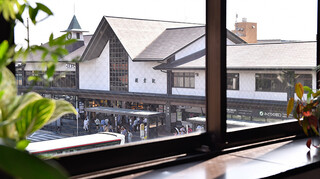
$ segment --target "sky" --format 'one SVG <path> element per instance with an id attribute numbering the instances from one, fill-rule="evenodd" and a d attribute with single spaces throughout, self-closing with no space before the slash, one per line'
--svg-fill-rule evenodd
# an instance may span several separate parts
<path id="1" fill-rule="evenodd" d="M 185 22 L 201 23 L 205 24 L 205 0 L 29 0 L 32 2 L 40 2 L 46 5 L 53 11 L 54 15 L 41 22 L 35 26 L 30 25 L 30 44 L 37 44 L 46 43 L 51 33 L 56 37 L 63 34 L 60 31 L 66 30 L 74 14 L 75 14 L 83 30 L 90 31 L 86 34 L 93 34 L 100 21 L 104 15 L 111 16 L 174 21 Z M 242 20 L 243 16 L 247 18 L 248 22 L 257 22 L 258 39 L 304 40 L 305 41 L 315 40 L 316 32 L 316 20 L 317 0 L 227 0 L 227 28 L 233 31 L 236 18 L 236 14 L 238 14 L 238 22 Z M 25 38 L 27 37 L 27 31 L 23 25 L 17 24 L 15 31 L 15 40 L 18 45 L 26 46 Z M 43 17 L 41 13 L 39 19 Z"/>

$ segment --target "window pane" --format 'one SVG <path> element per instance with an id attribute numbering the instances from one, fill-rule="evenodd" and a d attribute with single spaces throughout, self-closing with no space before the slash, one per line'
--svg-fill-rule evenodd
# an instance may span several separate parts
<path id="1" fill-rule="evenodd" d="M 293 117 L 287 118 L 286 113 L 287 100 L 295 96 L 294 89 L 294 84 L 299 82 L 313 89 L 316 89 L 316 62 L 317 0 L 312 0 L 307 2 L 300 0 L 265 0 L 261 1 L 249 0 L 227 0 L 227 33 L 231 38 L 227 38 L 227 102 L 227 125 L 228 131 L 251 127 L 256 127 L 273 123 L 291 121 Z"/>
<path id="2" fill-rule="evenodd" d="M 153 1 L 143 0 L 116 0 L 112 1 L 94 0 L 80 0 L 75 3 L 59 0 L 54 2 L 48 1 L 43 1 L 55 14 L 51 22 L 42 21 L 41 25 L 47 29 L 34 27 L 30 28 L 30 44 L 43 44 L 46 48 L 50 33 L 54 32 L 55 38 L 62 35 L 61 31 L 70 33 L 77 42 L 66 47 L 70 54 L 59 60 L 55 74 L 48 85 L 41 79 L 34 84 L 26 79 L 30 76 L 36 76 L 43 77 L 46 71 L 38 62 L 42 54 L 36 54 L 28 57 L 27 62 L 20 70 L 16 81 L 23 86 L 18 91 L 23 94 L 33 85 L 33 90 L 46 97 L 67 100 L 79 111 L 79 115 L 65 115 L 58 120 L 45 126 L 42 130 L 51 131 L 52 138 L 64 138 L 80 136 L 91 136 L 99 138 L 94 134 L 105 131 L 111 132 L 118 135 L 112 137 L 118 141 L 111 144 L 107 142 L 102 146 L 127 143 L 164 137 L 185 134 L 197 131 L 204 131 L 206 115 L 205 88 L 205 0 L 157 0 Z M 24 35 L 21 27 L 17 27 L 16 43 L 23 43 Z M 45 140 L 40 132 L 33 135 Z M 36 141 L 32 136 L 29 140 Z M 81 141 L 92 140 L 87 138 Z M 167 13 L 162 13 L 165 8 Z M 82 147 L 70 150 L 78 150 Z M 109 16 L 105 16 L 106 11 Z M 66 151 L 57 151 L 61 153 Z M 76 11 L 72 8 L 76 7 Z"/>

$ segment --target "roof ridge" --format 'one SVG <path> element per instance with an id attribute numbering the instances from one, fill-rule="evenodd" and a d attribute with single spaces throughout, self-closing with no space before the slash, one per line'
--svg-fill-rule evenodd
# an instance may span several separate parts
<path id="1" fill-rule="evenodd" d="M 192 24 L 199 25 L 205 25 L 200 23 L 187 22 L 173 21 L 165 20 L 149 19 L 144 19 L 140 18 L 142 19 L 139 18 L 127 17 L 111 16 L 104 15 L 104 17 L 109 18 L 115 18 L 122 19 L 137 20 L 152 21 L 159 22 L 163 22 L 178 23 Z"/>

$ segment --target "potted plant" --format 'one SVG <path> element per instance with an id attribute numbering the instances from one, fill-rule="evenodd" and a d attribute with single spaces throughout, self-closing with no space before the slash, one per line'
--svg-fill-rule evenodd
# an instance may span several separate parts
<path id="1" fill-rule="evenodd" d="M 320 106 L 320 90 L 313 92 L 311 88 L 307 86 L 303 86 L 300 82 L 295 85 L 295 92 L 297 97 L 298 97 L 295 104 L 294 99 L 295 98 L 291 98 L 288 102 L 287 109 L 287 117 L 293 110 L 293 117 L 298 120 L 299 124 L 302 128 L 304 132 L 307 136 L 313 137 L 314 136 L 319 136 L 319 128 Z M 309 138 L 306 143 L 306 144 L 309 149 L 311 145 L 317 148 L 320 148 L 320 145 L 317 145 L 313 143 L 311 138 Z M 307 93 L 307 97 L 305 100 L 304 95 L 305 90 Z"/>
<path id="2" fill-rule="evenodd" d="M 26 49 L 21 48 L 15 52 L 16 47 L 5 40 L 0 42 L 0 178 L 4 177 L 25 178 L 67 178 L 66 174 L 59 166 L 50 164 L 41 159 L 26 152 L 25 149 L 29 143 L 26 137 L 41 128 L 46 124 L 54 121 L 63 115 L 68 113 L 72 113 L 76 114 L 76 110 L 69 102 L 62 100 L 56 100 L 45 98 L 38 94 L 33 92 L 29 92 L 22 95 L 17 95 L 17 88 L 15 76 L 6 66 L 10 63 L 18 58 L 25 57 L 34 52 L 43 52 L 42 61 L 45 68 L 45 73 L 43 79 L 48 81 L 52 80 L 55 71 L 55 67 L 60 58 L 61 58 L 69 52 L 65 49 L 65 45 L 75 42 L 72 40 L 67 40 L 67 34 L 55 39 L 52 34 L 49 39 L 49 48 L 45 48 L 41 46 L 30 46 Z M 36 19 L 38 12 L 42 11 L 49 16 L 53 14 L 49 8 L 38 2 L 34 8 L 26 1 L 22 1 L 22 5 L 18 0 L 0 0 L 0 13 L 1 17 L 13 25 L 19 21 L 23 23 L 22 15 L 24 11 L 28 11 L 29 18 L 35 25 L 38 21 Z M 38 78 L 31 78 L 28 80 L 38 80 Z M 12 26 L 12 34 L 14 25 Z"/>

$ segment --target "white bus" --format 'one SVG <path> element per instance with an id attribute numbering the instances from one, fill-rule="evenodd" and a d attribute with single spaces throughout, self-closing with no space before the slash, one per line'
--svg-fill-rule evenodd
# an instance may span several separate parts
<path id="1" fill-rule="evenodd" d="M 38 142 L 30 143 L 26 149 L 28 151 L 33 154 L 50 155 L 60 154 L 88 149 L 107 146 L 114 145 L 123 145 L 125 142 L 125 136 L 121 134 L 108 132 L 102 132 L 100 133 L 95 134 L 73 137 L 69 137 L 60 139 L 44 141 Z"/>

